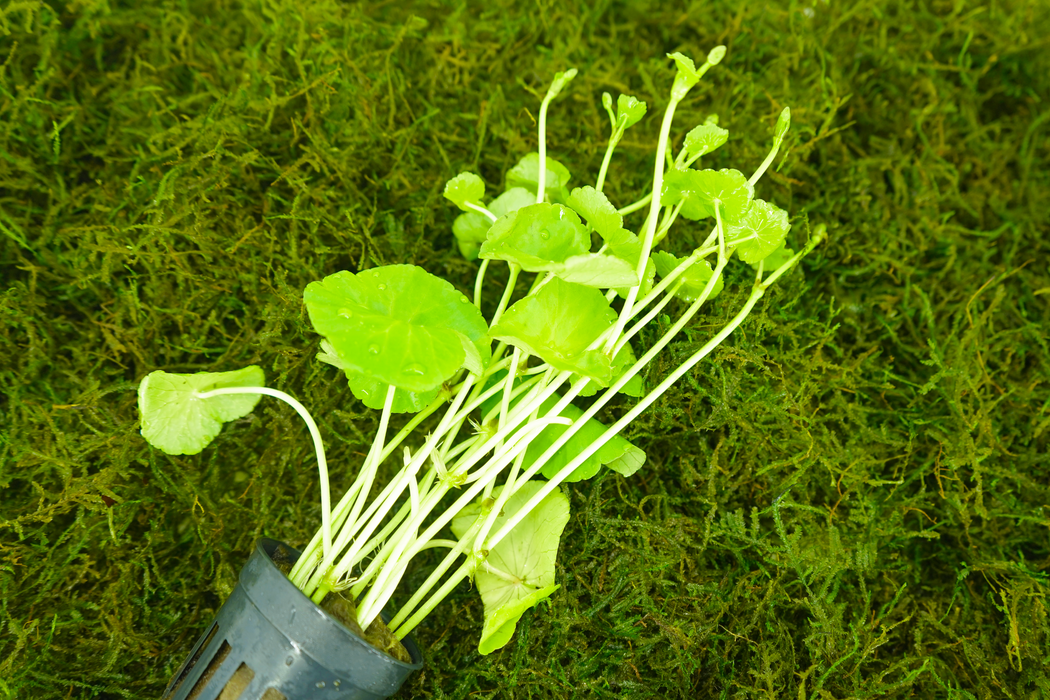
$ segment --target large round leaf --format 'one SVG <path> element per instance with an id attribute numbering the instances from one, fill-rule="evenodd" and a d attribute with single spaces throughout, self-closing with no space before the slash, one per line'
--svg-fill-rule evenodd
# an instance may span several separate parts
<path id="1" fill-rule="evenodd" d="M 360 273 L 340 272 L 308 285 L 303 295 L 314 327 L 330 344 L 347 369 L 382 383 L 418 393 L 430 392 L 449 378 L 461 367 L 487 363 L 490 353 L 486 323 L 479 310 L 448 282 L 412 265 L 391 265 Z"/>

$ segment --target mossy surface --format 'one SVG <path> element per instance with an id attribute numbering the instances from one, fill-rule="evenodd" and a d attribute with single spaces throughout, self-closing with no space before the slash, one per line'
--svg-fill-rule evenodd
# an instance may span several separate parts
<path id="1" fill-rule="evenodd" d="M 1046 617 L 1050 552 L 1050 223 L 1050 15 L 1043 0 L 796 2 L 448 2 L 0 0 L 0 696 L 16 698 L 156 698 L 234 584 L 258 536 L 303 545 L 320 521 L 313 448 L 297 415 L 266 399 L 197 457 L 169 457 L 149 447 L 138 434 L 135 385 L 148 371 L 222 371 L 258 363 L 272 385 L 300 398 L 320 421 L 337 481 L 362 459 L 376 422 L 332 368 L 314 360 L 317 344 L 302 303 L 303 286 L 337 270 L 414 262 L 468 290 L 475 266 L 459 257 L 449 229 L 457 211 L 440 197 L 445 180 L 468 168 L 494 187 L 536 140 L 533 116 L 553 73 L 575 65 L 581 74 L 551 110 L 548 149 L 583 183 L 598 173 L 608 127 L 599 94 L 629 92 L 650 103 L 650 116 L 628 133 L 612 165 L 607 191 L 614 202 L 632 202 L 645 185 L 672 71 L 666 51 L 701 56 L 721 42 L 729 51 L 678 110 L 677 137 L 715 111 L 731 136 L 704 165 L 751 170 L 765 157 L 777 113 L 790 104 L 793 130 L 758 194 L 791 212 L 796 243 L 808 224 L 826 223 L 831 239 L 772 291 L 735 335 L 632 427 L 627 436 L 650 455 L 647 466 L 630 480 L 608 473 L 568 488 L 574 511 L 561 546 L 557 591 L 550 604 L 525 614 L 509 647 L 484 658 L 475 651 L 483 609 L 465 583 L 415 633 L 427 662 L 400 693 L 403 698 L 1034 698 L 1050 695 L 1050 628 Z M 651 368 L 656 377 L 693 352 L 741 303 L 746 276 L 737 270 L 710 311 Z M 422 581 L 426 560 L 407 583 Z"/>

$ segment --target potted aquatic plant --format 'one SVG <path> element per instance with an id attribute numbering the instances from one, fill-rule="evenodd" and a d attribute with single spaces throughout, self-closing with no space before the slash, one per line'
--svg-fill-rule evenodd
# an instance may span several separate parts
<path id="1" fill-rule="evenodd" d="M 293 397 L 266 386 L 259 367 L 190 375 L 151 372 L 138 387 L 142 434 L 153 446 L 173 455 L 203 451 L 225 423 L 247 415 L 264 395 L 286 402 L 303 418 L 313 439 L 320 479 L 321 528 L 300 552 L 272 540 L 261 540 L 233 593 L 169 686 L 166 698 L 384 697 L 392 695 L 422 659 L 408 635 L 463 579 L 471 579 L 485 606 L 478 650 L 484 655 L 507 645 L 523 612 L 556 592 L 555 559 L 571 505 L 559 485 L 592 477 L 604 467 L 629 477 L 644 465 L 645 454 L 619 433 L 735 330 L 767 291 L 824 237 L 820 226 L 797 253 L 786 246 L 788 214 L 755 196 L 754 185 L 774 160 L 790 122 L 787 108 L 777 120 L 771 153 L 749 178 L 737 170 L 695 169 L 698 160 L 726 142 L 728 133 L 713 116 L 687 133 L 675 155 L 670 134 L 676 106 L 726 51 L 720 45 L 699 68 L 683 54 L 671 54 L 678 68 L 659 132 L 651 191 L 639 201 L 618 207 L 602 192 L 614 152 L 625 131 L 646 115 L 646 104 L 632 97 L 603 95 L 612 133 L 595 184 L 570 189 L 570 171 L 545 152 L 547 108 L 577 72 L 557 73 L 538 111 L 538 152 L 527 154 L 506 175 L 505 191 L 486 203 L 484 181 L 466 172 L 449 180 L 443 194 L 462 210 L 452 228 L 462 255 L 480 262 L 471 296 L 413 264 L 338 272 L 306 286 L 303 300 L 320 339 L 318 359 L 344 372 L 354 397 L 380 413 L 375 439 L 343 495 L 333 506 L 323 439 L 309 411 Z M 640 373 L 723 290 L 725 270 L 734 258 L 753 268 L 750 294 L 731 320 L 675 369 L 649 386 Z M 412 560 L 427 548 L 446 551 L 443 559 L 401 605 L 385 614 Z M 481 312 L 487 273 L 492 264 L 507 264 L 510 278 L 489 318 Z M 701 246 L 684 251 L 671 231 L 683 219 L 711 226 Z M 620 394 L 636 400 L 613 425 L 602 425 L 595 416 Z M 659 317 L 662 334 L 650 347 L 638 347 L 638 333 Z M 400 430 L 390 429 L 393 415 L 414 414 Z"/>

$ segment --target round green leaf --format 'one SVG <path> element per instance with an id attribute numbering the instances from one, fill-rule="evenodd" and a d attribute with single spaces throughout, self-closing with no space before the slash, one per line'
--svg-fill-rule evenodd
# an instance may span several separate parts
<path id="1" fill-rule="evenodd" d="M 756 263 L 769 255 L 782 245 L 790 228 L 787 212 L 772 204 L 757 198 L 743 217 L 728 227 L 727 240 L 733 241 L 744 240 L 736 246 L 738 257 L 746 263 Z"/>
<path id="2" fill-rule="evenodd" d="M 596 379 L 606 385 L 610 382 L 611 360 L 599 350 L 587 350 L 588 346 L 615 321 L 616 315 L 599 289 L 562 281 L 556 276 L 533 294 L 513 304 L 490 331 L 490 336 L 520 348 L 529 354 L 538 356 L 551 366 Z"/>
<path id="3" fill-rule="evenodd" d="M 483 363 L 489 361 L 490 349 L 486 336 L 487 326 L 479 310 L 448 282 L 412 265 L 391 265 L 360 273 L 340 272 L 308 285 L 303 296 L 314 328 L 328 340 L 335 353 L 349 370 L 386 384 L 417 393 L 430 392 L 453 375 L 468 360 L 461 335 L 475 345 Z"/>
<path id="4" fill-rule="evenodd" d="M 463 172 L 447 182 L 442 196 L 454 203 L 462 210 L 469 211 L 468 204 L 480 205 L 485 191 L 485 184 L 478 175 L 468 172 Z"/>
<path id="5" fill-rule="evenodd" d="M 141 434 L 153 446 L 171 455 L 199 453 L 219 434 L 223 423 L 243 417 L 252 411 L 261 398 L 259 394 L 244 394 L 220 396 L 202 399 L 195 395 L 219 388 L 236 387 L 260 387 L 264 385 L 264 373 L 257 365 L 234 371 L 217 373 L 175 374 L 156 370 L 143 379 L 138 388 L 138 404 L 141 417 Z"/>
<path id="6" fill-rule="evenodd" d="M 537 203 L 517 210 L 497 220 L 488 231 L 487 239 L 481 246 L 480 257 L 484 259 L 500 259 L 519 264 L 526 272 L 546 271 L 551 263 L 563 263 L 571 257 L 586 254 L 590 247 L 590 234 L 575 212 L 561 204 Z"/>
<path id="7" fill-rule="evenodd" d="M 661 205 L 673 205 L 684 199 L 685 203 L 680 214 L 691 221 L 715 216 L 714 205 L 716 201 L 720 204 L 721 215 L 726 224 L 731 224 L 742 218 L 750 206 L 754 193 L 754 188 L 743 174 L 734 169 L 710 170 L 672 169 L 666 175 Z"/>

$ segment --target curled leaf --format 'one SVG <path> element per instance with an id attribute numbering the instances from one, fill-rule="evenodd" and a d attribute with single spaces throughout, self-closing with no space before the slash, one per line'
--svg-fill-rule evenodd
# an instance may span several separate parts
<path id="1" fill-rule="evenodd" d="M 729 226 L 727 233 L 727 240 L 742 241 L 736 248 L 738 257 L 746 263 L 756 263 L 769 255 L 782 245 L 790 228 L 787 212 L 772 204 L 760 199 L 755 199 L 750 208 L 744 216 Z"/>
<path id="2" fill-rule="evenodd" d="M 442 196 L 454 203 L 463 211 L 469 211 L 467 204 L 481 205 L 485 190 L 484 182 L 475 174 L 468 172 L 463 172 L 447 182 Z"/>

